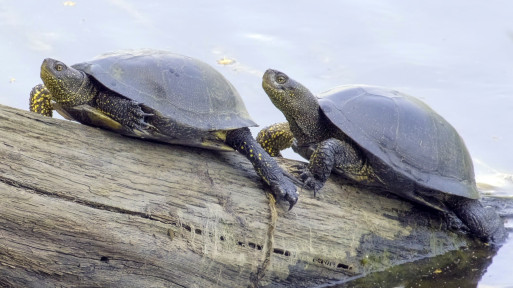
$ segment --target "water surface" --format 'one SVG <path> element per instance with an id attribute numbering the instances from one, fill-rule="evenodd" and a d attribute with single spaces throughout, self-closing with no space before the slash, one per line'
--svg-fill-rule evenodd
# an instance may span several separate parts
<path id="1" fill-rule="evenodd" d="M 483 192 L 513 198 L 513 134 L 511 129 L 513 122 L 513 2 L 509 1 L 398 1 L 383 0 L 337 1 L 143 1 L 124 0 L 50 1 L 23 0 L 17 1 L 0 0 L 0 32 L 2 36 L 0 80 L 0 103 L 24 109 L 28 108 L 28 94 L 32 86 L 40 82 L 39 68 L 43 58 L 52 57 L 70 64 L 80 62 L 107 51 L 132 48 L 156 48 L 189 55 L 211 64 L 227 77 L 240 92 L 253 119 L 262 126 L 285 120 L 283 115 L 274 107 L 261 88 L 261 76 L 268 67 L 282 70 L 317 93 L 342 84 L 359 83 L 391 87 L 422 99 L 453 124 L 465 140 L 475 163 L 477 179 Z M 500 287 L 513 286 L 513 274 L 509 273 L 513 256 L 511 236 L 510 242 L 499 251 L 479 283 L 480 287 Z M 231 65 L 217 64 L 220 59 L 235 60 Z M 289 151 L 287 157 L 298 158 Z"/>

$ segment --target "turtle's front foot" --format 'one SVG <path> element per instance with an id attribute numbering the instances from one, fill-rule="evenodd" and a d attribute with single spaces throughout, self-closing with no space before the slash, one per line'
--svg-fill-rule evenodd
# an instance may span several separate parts
<path id="1" fill-rule="evenodd" d="M 130 106 L 131 104 L 131 109 L 128 110 L 129 114 L 127 118 L 128 123 L 126 123 L 127 126 L 133 129 L 137 130 L 141 132 L 144 132 L 149 129 L 156 129 L 155 127 L 147 122 L 147 117 L 154 116 L 154 114 L 144 112 L 141 107 L 140 104 L 135 101 L 131 101 Z"/>
<path id="2" fill-rule="evenodd" d="M 148 123 L 142 118 L 135 126 L 134 128 L 142 132 L 146 132 L 144 131 L 151 129 L 156 130 L 158 129 L 154 126 Z"/>
<path id="3" fill-rule="evenodd" d="M 265 183 L 269 185 L 273 193 L 277 200 L 285 199 L 289 204 L 289 210 L 295 205 L 298 200 L 299 196 L 297 189 L 292 180 L 287 177 L 287 174 L 278 164 L 258 143 L 252 136 L 249 128 L 245 127 L 243 128 L 227 131 L 225 143 L 234 149 L 245 156 L 252 164 L 256 172 L 262 179 Z"/>
<path id="4" fill-rule="evenodd" d="M 314 174 L 310 171 L 307 164 L 298 164 L 293 166 L 294 170 L 293 173 L 296 174 L 299 179 L 303 184 L 303 187 L 307 189 L 315 191 L 314 192 L 314 197 L 316 197 L 318 193 L 324 185 L 326 181 L 322 181 L 316 178 Z"/>
<path id="5" fill-rule="evenodd" d="M 284 177 L 279 181 L 273 182 L 270 185 L 274 195 L 279 199 L 285 199 L 289 204 L 289 209 L 290 211 L 297 202 L 299 197 L 299 193 L 297 191 L 296 187 L 288 178 Z"/>

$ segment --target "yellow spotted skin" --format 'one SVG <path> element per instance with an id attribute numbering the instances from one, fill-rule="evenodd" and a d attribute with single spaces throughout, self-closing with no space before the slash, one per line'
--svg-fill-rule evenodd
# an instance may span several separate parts
<path id="1" fill-rule="evenodd" d="M 287 122 L 276 124 L 262 130 L 258 135 L 257 140 L 263 148 L 273 156 L 279 156 L 281 150 L 291 147 L 297 153 L 309 161 L 308 166 L 295 171 L 300 174 L 305 186 L 314 190 L 314 195 L 321 189 L 333 170 L 339 171 L 344 175 L 358 182 L 373 185 L 380 181 L 371 167 L 367 165 L 365 158 L 346 136 L 342 133 L 338 133 L 340 129 L 335 126 L 319 112 L 320 108 L 317 98 L 305 87 L 281 72 L 269 69 L 263 76 L 262 86 L 274 105 L 283 112 Z"/>
<path id="2" fill-rule="evenodd" d="M 226 143 L 245 156 L 253 165 L 256 172 L 267 185 L 271 186 L 275 195 L 286 200 L 290 203 L 290 209 L 297 201 L 299 196 L 295 187 L 295 186 L 285 175 L 274 159 L 269 155 L 266 152 L 251 135 L 249 128 L 239 128 L 241 129 L 231 130 L 226 134 Z M 275 185 L 278 183 L 282 183 L 279 185 Z"/>
<path id="3" fill-rule="evenodd" d="M 30 93 L 29 106 L 30 111 L 49 117 L 52 117 L 53 111 L 51 101 L 51 95 L 44 85 L 40 84 L 34 87 Z"/>
<path id="4" fill-rule="evenodd" d="M 54 59 L 46 58 L 42 64 L 40 74 L 45 86 L 51 94 L 52 100 L 63 106 L 75 106 L 89 103 L 96 95 L 98 91 L 95 86 L 89 80 L 85 73 L 67 66 L 63 63 Z"/>
<path id="5" fill-rule="evenodd" d="M 435 159 L 438 166 L 431 166 L 431 160 L 422 160 L 428 167 L 400 165 L 386 157 L 401 157 L 399 161 L 412 157 L 407 151 L 405 155 L 399 154 L 409 149 L 391 147 L 399 144 L 400 139 L 392 140 L 390 134 L 379 132 L 371 132 L 370 127 L 358 127 L 362 131 L 352 133 L 373 133 L 366 141 L 375 141 L 378 148 L 374 149 L 371 144 L 363 142 L 363 147 L 341 129 L 340 121 L 352 121 L 351 115 L 365 111 L 360 117 L 368 118 L 372 129 L 388 129 L 397 125 L 409 125 L 421 118 L 423 122 L 442 121 L 434 117 L 423 108 L 419 110 L 409 110 L 415 105 L 413 101 L 409 104 L 395 104 L 392 110 L 358 110 L 359 105 L 343 108 L 337 105 L 321 107 L 318 98 L 309 91 L 306 87 L 292 79 L 282 72 L 270 69 L 264 73 L 262 86 L 274 105 L 283 112 L 294 135 L 293 150 L 310 161 L 307 166 L 301 167 L 296 171 L 305 187 L 312 189 L 315 197 L 333 171 L 356 183 L 374 187 L 380 190 L 389 192 L 426 206 L 458 217 L 467 228 L 470 234 L 493 244 L 500 244 L 507 235 L 503 222 L 494 210 L 486 208 L 474 196 L 477 189 L 468 185 L 473 182 L 473 171 L 464 171 L 471 172 L 472 176 L 458 176 L 460 172 L 452 169 L 445 160 Z M 444 141 L 455 141 L 457 133 L 444 130 L 434 137 L 443 137 L 433 142 L 447 143 L 442 147 L 455 147 L 457 151 L 453 154 L 441 154 L 450 157 L 457 157 L 465 147 L 451 144 Z M 375 118 L 368 111 L 383 113 L 396 113 L 403 116 L 394 119 L 400 122 L 382 126 L 376 125 L 375 121 L 382 118 Z M 448 173 L 444 179 L 457 179 L 467 192 L 457 193 L 438 189 L 461 189 L 460 185 L 453 181 L 424 179 L 421 175 L 428 172 L 432 174 L 427 176 L 439 179 L 439 173 Z M 354 92 L 359 94 L 344 95 L 351 98 L 373 96 L 366 102 L 360 102 L 368 105 L 384 104 L 381 102 L 373 102 L 380 93 L 373 95 L 368 92 Z M 279 139 L 278 132 L 259 140 L 269 151 L 276 153 L 271 148 L 274 137 Z M 372 152 L 377 149 L 389 150 L 382 158 Z M 328 116 L 331 109 L 338 109 L 341 116 Z M 416 132 L 410 135 L 399 135 L 397 131 L 393 137 L 417 137 Z M 460 165 L 465 165 L 470 160 L 463 159 Z M 324 101 L 338 101 L 336 97 Z M 429 130 L 425 130 L 433 135 L 436 130 Z M 421 149 L 412 152 L 423 153 Z M 414 158 L 419 160 L 430 158 Z M 323 97 L 330 97 L 329 93 Z M 409 116 L 401 120 L 404 115 Z"/>
<path id="6" fill-rule="evenodd" d="M 256 139 L 257 141 L 267 153 L 274 157 L 282 157 L 280 151 L 289 148 L 293 144 L 294 136 L 290 129 L 289 122 L 283 122 L 272 125 L 261 130 L 258 134 Z"/>
<path id="7" fill-rule="evenodd" d="M 298 200 L 297 187 L 279 166 L 277 162 L 263 150 L 253 137 L 248 127 L 256 124 L 251 120 L 234 88 L 212 68 L 188 57 L 160 51 L 145 50 L 137 52 L 125 52 L 109 54 L 98 60 L 68 66 L 60 61 L 48 58 L 43 61 L 40 74 L 44 84 L 36 86 L 31 93 L 30 104 L 31 111 L 48 116 L 52 116 L 52 108 L 68 119 L 72 119 L 84 124 L 107 129 L 129 136 L 155 140 L 169 143 L 227 151 L 234 149 L 244 155 L 253 165 L 256 172 L 271 189 L 276 197 L 288 201 L 291 208 Z M 154 101 L 156 90 L 160 90 L 160 97 L 170 103 L 182 101 L 180 97 L 194 99 L 193 108 L 179 106 L 174 110 L 163 102 Z M 107 80 L 99 77 L 103 72 L 97 72 L 89 65 L 98 65 L 103 68 L 110 67 L 120 69 L 108 70 Z M 175 72 L 172 76 L 187 79 L 179 82 L 180 88 L 168 84 L 170 70 Z M 204 113 L 198 102 L 217 102 L 214 106 L 208 106 L 212 113 Z M 115 81 L 113 86 L 122 86 L 127 81 L 134 81 L 134 85 L 127 85 L 126 90 L 108 86 L 111 80 Z M 208 93 L 193 93 L 198 85 L 207 91 L 213 90 L 212 95 Z M 152 72 L 139 78 L 139 71 Z M 204 80 L 196 81 L 199 76 L 211 75 Z M 203 114 L 209 114 L 204 119 L 198 116 Z M 122 75 L 123 71 L 128 71 L 127 77 Z M 188 72 L 198 70 L 189 76 Z M 116 67 L 111 63 L 120 63 Z M 157 77 L 165 77 L 162 81 Z M 172 69 L 164 68 L 169 65 Z"/>

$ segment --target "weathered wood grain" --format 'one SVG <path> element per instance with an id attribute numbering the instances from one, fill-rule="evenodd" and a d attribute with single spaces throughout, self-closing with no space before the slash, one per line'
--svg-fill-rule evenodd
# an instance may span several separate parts
<path id="1" fill-rule="evenodd" d="M 47 118 L 28 112 L 0 105 L 0 286 L 15 287 L 52 287 L 60 285 L 72 287 L 238 287 L 254 285 L 257 271 L 265 259 L 271 216 L 270 204 L 265 194 L 266 189 L 247 160 L 237 153 L 220 152 L 156 143 L 124 137 L 113 133 L 67 121 Z M 309 286 L 381 269 L 428 256 L 438 255 L 468 245 L 470 240 L 461 235 L 447 231 L 440 216 L 389 195 L 354 188 L 335 176 L 327 184 L 317 199 L 308 191 L 302 191 L 299 203 L 289 212 L 285 203 L 277 203 L 278 216 L 273 235 L 270 263 L 258 284 L 271 287 Z M 279 161 L 285 168 L 295 161 L 283 159 Z"/>

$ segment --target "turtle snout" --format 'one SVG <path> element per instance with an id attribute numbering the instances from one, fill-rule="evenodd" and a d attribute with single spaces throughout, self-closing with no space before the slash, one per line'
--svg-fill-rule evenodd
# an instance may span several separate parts
<path id="1" fill-rule="evenodd" d="M 48 69 L 50 67 L 52 67 L 56 61 L 57 60 L 55 60 L 51 58 L 45 58 L 42 63 L 41 68 L 42 70 L 43 68 Z"/>
<path id="2" fill-rule="evenodd" d="M 276 74 L 278 72 L 272 69 L 267 69 L 263 76 L 263 81 L 268 83 L 273 79 L 274 79 Z"/>

